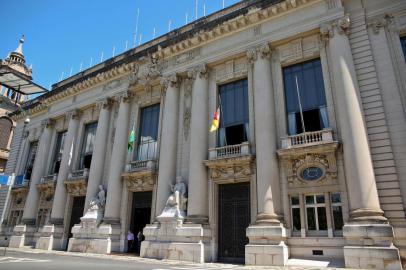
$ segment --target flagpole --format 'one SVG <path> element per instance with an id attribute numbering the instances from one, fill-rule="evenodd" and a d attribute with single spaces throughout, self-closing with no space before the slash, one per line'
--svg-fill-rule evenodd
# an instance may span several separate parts
<path id="1" fill-rule="evenodd" d="M 219 100 L 220 115 L 220 119 L 222 119 L 221 114 L 222 116 L 222 111 L 221 100 L 221 96 L 219 92 L 218 96 Z M 226 134 L 224 130 L 224 136 L 225 146 L 227 146 L 228 145 L 226 137 Z M 219 122 L 219 130 L 221 129 L 220 124 L 221 126 L 221 122 Z"/>
<path id="2" fill-rule="evenodd" d="M 299 91 L 298 80 L 297 76 L 295 74 L 296 89 L 298 100 L 300 113 L 301 119 L 301 121 L 303 133 L 306 133 L 304 121 L 302 106 L 301 101 L 300 95 Z"/>

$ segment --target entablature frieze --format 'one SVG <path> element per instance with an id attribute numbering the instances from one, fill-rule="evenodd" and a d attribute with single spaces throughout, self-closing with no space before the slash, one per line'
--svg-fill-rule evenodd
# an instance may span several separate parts
<path id="1" fill-rule="evenodd" d="M 245 155 L 247 156 L 229 157 L 224 157 L 226 158 L 208 160 L 204 161 L 209 170 L 209 177 L 214 183 L 221 184 L 231 183 L 246 182 L 250 182 L 253 174 L 255 174 L 255 156 L 251 155 Z"/>

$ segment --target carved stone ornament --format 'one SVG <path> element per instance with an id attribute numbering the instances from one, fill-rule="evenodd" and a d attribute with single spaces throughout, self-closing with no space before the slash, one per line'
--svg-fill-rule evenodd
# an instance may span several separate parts
<path id="1" fill-rule="evenodd" d="M 186 217 L 187 201 L 188 201 L 187 194 L 187 189 L 186 184 L 183 180 L 181 176 L 176 177 L 176 184 L 170 185 L 172 194 L 168 198 L 164 208 L 162 212 L 157 218 L 158 221 L 163 222 L 182 220 Z"/>
<path id="2" fill-rule="evenodd" d="M 55 122 L 53 119 L 48 119 L 50 118 L 43 120 L 41 123 L 41 128 L 43 129 L 48 128 L 52 128 L 54 126 Z"/>
<path id="3" fill-rule="evenodd" d="M 190 107 L 186 107 L 184 108 L 183 119 L 183 128 L 184 136 L 185 140 L 188 140 L 188 138 L 190 130 L 191 113 L 191 109 Z"/>
<path id="4" fill-rule="evenodd" d="M 68 194 L 69 194 L 73 196 L 86 196 L 87 186 L 87 181 L 84 179 L 80 179 L 76 180 L 71 180 L 63 182 L 65 183 Z"/>
<path id="5" fill-rule="evenodd" d="M 219 84 L 220 83 L 234 79 L 243 78 L 241 77 L 246 77 L 248 73 L 248 65 L 247 61 L 249 61 L 245 58 L 238 58 L 240 59 L 231 60 L 224 63 L 214 68 L 215 72 L 216 80 Z"/>
<path id="6" fill-rule="evenodd" d="M 37 188 L 39 189 L 40 195 L 39 204 L 41 208 L 52 208 L 53 197 L 55 190 L 55 185 L 43 185 L 39 186 L 38 184 Z"/>
<path id="7" fill-rule="evenodd" d="M 154 171 L 146 170 L 141 171 L 129 172 L 123 174 L 122 176 L 126 186 L 129 191 L 134 192 L 152 191 L 156 180 L 156 176 Z"/>
<path id="8" fill-rule="evenodd" d="M 65 116 L 67 120 L 73 119 L 78 120 L 80 116 L 81 112 L 79 109 L 74 109 L 69 111 L 68 111 Z"/>
<path id="9" fill-rule="evenodd" d="M 344 35 L 349 35 L 350 33 L 350 28 L 351 22 L 350 18 L 348 14 L 346 14 L 346 15 L 338 19 L 331 22 L 325 23 L 320 26 L 320 41 L 324 44 L 328 42 L 330 38 L 334 37 L 335 31 L 339 34 L 341 35 L 346 34 Z"/>
<path id="10" fill-rule="evenodd" d="M 121 103 L 122 102 L 123 102 L 127 103 L 131 101 L 131 99 L 134 95 L 129 91 L 123 91 L 125 92 L 118 93 L 116 96 L 116 100 Z"/>
<path id="11" fill-rule="evenodd" d="M 101 99 L 96 102 L 96 105 L 99 110 L 104 109 L 105 109 L 109 110 L 111 107 L 113 103 L 113 99 L 108 97 L 106 98 Z"/>
<path id="12" fill-rule="evenodd" d="M 379 34 L 380 30 L 386 27 L 393 25 L 393 18 L 395 18 L 391 15 L 387 14 L 385 16 L 377 17 L 369 19 L 367 24 L 372 30 L 374 34 Z"/>
<path id="13" fill-rule="evenodd" d="M 160 59 L 155 57 L 149 57 L 146 63 L 138 67 L 137 68 L 137 72 L 135 76 L 136 77 L 132 77 L 132 83 L 137 83 L 143 85 L 145 85 L 158 78 L 161 76 L 163 67 Z"/>
<path id="14" fill-rule="evenodd" d="M 221 184 L 225 183 L 229 183 L 246 182 L 250 181 L 251 177 L 255 172 L 254 167 L 254 157 L 250 155 L 248 156 L 232 157 L 228 158 L 211 160 L 206 160 L 205 163 L 209 168 L 209 175 L 211 180 L 215 183 Z"/>
<path id="15" fill-rule="evenodd" d="M 175 73 L 161 79 L 161 82 L 160 82 L 164 90 L 165 92 L 167 88 L 170 87 L 178 88 L 180 83 L 180 77 Z"/>
<path id="16" fill-rule="evenodd" d="M 312 35 L 312 36 L 301 38 L 296 39 L 286 44 L 282 45 L 277 48 L 279 53 L 280 62 L 283 64 L 288 64 L 288 63 L 300 61 L 306 59 L 312 58 L 319 55 L 320 48 L 319 39 L 317 35 Z"/>

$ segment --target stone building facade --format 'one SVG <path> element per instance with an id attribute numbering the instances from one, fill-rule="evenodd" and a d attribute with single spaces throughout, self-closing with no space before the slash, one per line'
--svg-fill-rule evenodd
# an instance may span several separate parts
<path id="1" fill-rule="evenodd" d="M 406 116 L 406 66 L 405 62 L 406 2 L 399 0 L 318 0 L 252 1 L 242 2 L 180 28 L 71 77 L 53 86 L 53 90 L 25 106 L 24 111 L 13 115 L 17 125 L 11 148 L 21 146 L 21 150 L 15 153 L 14 162 L 7 165 L 6 172 L 29 175 L 24 185 L 12 188 L 13 197 L 2 232 L 11 236 L 9 245 L 13 247 L 31 245 L 41 249 L 67 249 L 71 251 L 102 253 L 127 250 L 126 233 L 143 230 L 145 237 L 140 250 L 141 256 L 201 262 L 217 261 L 244 262 L 249 265 L 285 265 L 288 259 L 301 257 L 342 259 L 350 268 L 401 269 L 406 257 Z M 214 132 L 208 132 L 216 110 L 220 110 L 220 127 Z M 23 120 L 28 114 L 32 121 L 23 129 Z"/>

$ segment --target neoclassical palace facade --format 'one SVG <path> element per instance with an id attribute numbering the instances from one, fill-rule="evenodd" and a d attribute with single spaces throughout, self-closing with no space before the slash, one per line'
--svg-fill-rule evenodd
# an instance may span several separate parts
<path id="1" fill-rule="evenodd" d="M 17 123 L 12 144 L 11 156 L 5 172 L 16 176 L 2 230 L 12 247 L 33 246 L 39 249 L 102 253 L 127 250 L 126 234 L 130 229 L 136 234 L 142 229 L 145 237 L 140 252 L 142 257 L 173 259 L 198 262 L 244 262 L 249 265 L 286 265 L 288 258 L 338 259 L 350 268 L 401 269 L 406 259 L 406 67 L 404 54 L 406 49 L 406 2 L 402 0 L 247 0 L 196 21 L 88 69 L 54 85 L 51 91 L 27 103 L 11 116 Z M 218 109 L 220 113 L 220 125 L 216 131 L 209 132 L 213 115 Z M 28 116 L 31 122 L 23 124 Z"/>

